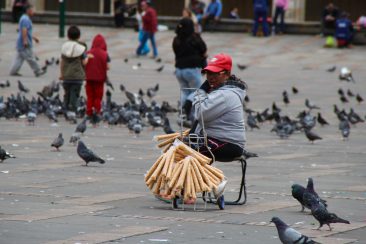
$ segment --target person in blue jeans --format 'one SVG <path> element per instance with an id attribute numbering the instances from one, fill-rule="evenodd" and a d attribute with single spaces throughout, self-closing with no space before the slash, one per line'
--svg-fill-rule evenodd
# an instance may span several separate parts
<path id="1" fill-rule="evenodd" d="M 335 36 L 337 40 L 338 47 L 349 47 L 351 44 L 353 37 L 353 26 L 351 20 L 347 17 L 349 17 L 349 14 L 345 12 L 343 12 L 340 17 L 336 22 L 336 32 Z"/>
<path id="2" fill-rule="evenodd" d="M 143 11 L 142 18 L 143 26 L 143 30 L 141 40 L 136 52 L 137 55 L 143 55 L 143 51 L 146 44 L 149 39 L 150 41 L 152 46 L 153 52 L 153 58 L 157 58 L 158 54 L 155 38 L 155 34 L 157 30 L 157 15 L 155 9 L 149 6 L 149 5 L 146 1 L 142 1 L 141 4 L 141 8 Z"/>
<path id="3" fill-rule="evenodd" d="M 262 27 L 264 36 L 269 36 L 270 32 L 269 33 L 269 28 L 267 20 L 267 16 L 269 3 L 268 0 L 253 0 L 254 12 L 254 23 L 252 32 L 253 36 L 256 36 L 258 30 L 260 19 L 262 23 Z"/>
<path id="4" fill-rule="evenodd" d="M 191 120 L 191 111 L 193 98 L 195 90 L 201 86 L 202 80 L 201 69 L 205 66 L 207 46 L 199 34 L 195 33 L 193 21 L 189 18 L 182 18 L 180 21 L 176 29 L 176 36 L 173 41 L 173 50 L 175 54 L 175 65 L 176 69 L 175 74 L 181 89 L 181 105 L 187 118 Z"/>

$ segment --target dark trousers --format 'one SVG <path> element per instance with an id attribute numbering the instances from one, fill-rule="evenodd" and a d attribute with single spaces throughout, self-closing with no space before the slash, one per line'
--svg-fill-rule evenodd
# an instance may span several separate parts
<path id="1" fill-rule="evenodd" d="M 115 26 L 117 27 L 121 27 L 124 26 L 125 19 L 124 14 L 125 13 L 117 13 L 119 14 L 115 14 L 114 18 L 115 22 Z"/>
<path id="2" fill-rule="evenodd" d="M 100 114 L 102 101 L 104 90 L 104 82 L 88 81 L 87 81 L 85 86 L 86 90 L 87 100 L 87 105 L 86 114 L 91 117 L 93 113 L 93 109 L 97 114 Z"/>
<path id="3" fill-rule="evenodd" d="M 209 31 L 213 31 L 215 29 L 218 22 L 215 20 L 215 16 L 213 15 L 210 15 L 203 17 L 201 20 L 202 31 L 208 30 Z"/>
<path id="4" fill-rule="evenodd" d="M 78 83 L 63 83 L 64 93 L 64 104 L 66 109 L 70 111 L 76 112 L 77 106 L 77 102 L 80 96 L 81 88 L 82 84 Z"/>
<path id="5" fill-rule="evenodd" d="M 321 23 L 321 33 L 326 36 L 331 35 L 332 37 L 335 33 L 335 21 L 328 21 L 322 20 Z"/>
<path id="6" fill-rule="evenodd" d="M 215 158 L 216 161 L 226 162 L 230 162 L 231 161 L 235 158 L 242 156 L 243 152 L 243 148 L 237 145 L 231 143 L 225 142 L 223 142 L 214 138 L 208 138 L 207 144 Z M 212 158 L 212 156 L 207 147 L 203 145 L 199 148 L 199 152 L 208 157 Z"/>
<path id="7" fill-rule="evenodd" d="M 269 34 L 269 28 L 267 20 L 267 10 L 257 9 L 255 9 L 254 12 L 254 22 L 253 31 L 252 29 L 253 36 L 256 36 L 258 30 L 260 19 L 262 19 L 262 24 L 263 34 L 266 36 L 270 35 Z"/>
<path id="8" fill-rule="evenodd" d="M 274 21 L 275 31 L 276 35 L 278 33 L 284 33 L 284 23 L 285 11 L 283 7 L 276 7 L 275 12 Z M 280 22 L 278 25 L 278 18 L 280 18 Z"/>

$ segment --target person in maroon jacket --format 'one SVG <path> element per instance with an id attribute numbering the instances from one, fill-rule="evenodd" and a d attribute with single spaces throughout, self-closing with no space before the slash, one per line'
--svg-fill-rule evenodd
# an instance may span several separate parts
<path id="1" fill-rule="evenodd" d="M 143 54 L 142 53 L 143 48 L 148 40 L 149 39 L 150 39 L 153 51 L 153 58 L 156 58 L 158 55 L 158 53 L 155 40 L 155 33 L 157 30 L 157 14 L 154 8 L 150 7 L 148 3 L 146 1 L 142 1 L 141 3 L 141 7 L 143 11 L 142 21 L 143 23 L 143 33 L 142 38 L 138 47 L 135 53 L 139 56 Z"/>
<path id="2" fill-rule="evenodd" d="M 101 111 L 101 106 L 104 90 L 104 84 L 107 79 L 107 70 L 109 70 L 109 65 L 110 59 L 107 52 L 107 45 L 104 37 L 100 34 L 95 36 L 93 41 L 92 46 L 88 53 L 92 58 L 90 58 L 88 63 L 86 66 L 86 86 L 87 104 L 87 108 L 86 113 L 90 118 L 93 114 L 93 110 L 98 116 Z"/>

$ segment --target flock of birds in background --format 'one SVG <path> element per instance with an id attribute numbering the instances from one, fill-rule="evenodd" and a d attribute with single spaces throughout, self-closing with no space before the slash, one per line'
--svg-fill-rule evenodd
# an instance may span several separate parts
<path id="1" fill-rule="evenodd" d="M 303 131 L 308 140 L 312 143 L 317 140 L 321 140 L 323 138 L 312 130 L 318 122 L 322 126 L 330 125 L 319 111 L 316 116 L 311 113 L 315 110 L 320 110 L 320 107 L 311 102 L 307 97 L 304 102 L 306 109 L 299 112 L 295 119 L 291 118 L 287 115 L 281 115 L 282 110 L 274 101 L 272 105 L 272 109 L 268 108 L 261 112 L 257 112 L 248 108 L 246 109 L 247 117 L 247 125 L 251 130 L 261 128 L 258 126 L 266 121 L 275 121 L 275 124 L 271 131 L 276 133 L 280 138 L 287 138 L 296 132 Z M 364 119 L 352 108 L 347 113 L 345 109 L 341 109 L 334 103 L 334 112 L 340 122 L 338 127 L 344 140 L 348 140 L 351 129 L 351 125 L 355 125 L 359 123 L 363 123 Z M 359 94 L 354 94 L 349 88 L 346 93 L 342 88 L 339 88 L 338 93 L 342 104 L 349 103 L 350 99 L 354 99 L 359 104 L 363 102 L 363 97 Z M 339 81 L 355 82 L 351 72 L 348 68 L 344 67 L 340 70 Z M 282 94 L 282 98 L 284 106 L 288 106 L 290 102 L 289 94 L 285 89 Z M 294 96 L 300 92 L 296 87 L 292 87 L 292 92 Z M 326 70 L 329 72 L 334 72 L 336 68 L 335 66 Z M 245 100 L 249 101 L 248 96 Z"/>
<path id="2" fill-rule="evenodd" d="M 112 93 L 115 89 L 112 83 L 108 79 L 107 84 L 106 98 L 103 106 L 101 118 L 95 113 L 89 118 L 85 117 L 86 105 L 85 98 L 80 97 L 76 112 L 67 111 L 64 107 L 59 95 L 60 85 L 56 80 L 52 82 L 30 99 L 24 95 L 31 91 L 19 80 L 18 85 L 19 92 L 15 95 L 11 94 L 8 98 L 0 97 L 0 116 L 9 120 L 24 118 L 29 125 L 35 125 L 38 115 L 43 114 L 52 122 L 57 123 L 62 115 L 67 122 L 77 125 L 68 142 L 77 145 L 77 153 L 87 166 L 89 162 L 98 162 L 102 165 L 106 162 L 86 146 L 84 142 L 80 139 L 86 131 L 88 122 L 95 126 L 102 120 L 110 126 L 126 125 L 129 130 L 137 135 L 148 125 L 153 128 L 162 127 L 165 133 L 173 133 L 167 114 L 179 112 L 166 101 L 160 105 L 153 99 L 159 90 L 159 83 L 145 91 L 141 89 L 136 93 L 127 90 L 122 83 L 118 89 L 124 93 L 127 99 L 125 103 L 119 104 L 112 99 Z M 307 109 L 302 111 L 293 119 L 286 115 L 281 115 L 281 109 L 274 101 L 271 108 L 267 108 L 261 112 L 257 112 L 247 107 L 250 101 L 247 95 L 245 110 L 247 114 L 246 124 L 251 130 L 260 128 L 259 125 L 267 121 L 276 121 L 271 131 L 276 133 L 281 138 L 288 138 L 297 131 L 303 131 L 308 140 L 312 142 L 323 139 L 312 130 L 318 122 L 323 127 L 329 124 L 319 111 L 316 117 L 312 112 L 321 109 L 307 98 L 304 103 Z M 336 214 L 328 212 L 326 202 L 315 192 L 312 178 L 308 178 L 307 188 L 297 184 L 292 185 L 292 196 L 301 203 L 302 211 L 307 208 L 319 223 L 319 230 L 325 223 L 331 231 L 330 223 L 345 223 L 349 225 L 349 221 L 339 218 Z M 284 244 L 297 243 L 317 243 L 289 226 L 278 217 L 273 217 L 271 221 L 276 225 L 280 239 Z M 339 121 L 339 129 L 344 140 L 348 139 L 352 125 L 365 121 L 352 107 L 348 113 L 334 104 L 334 111 Z M 355 99 L 358 103 L 362 103 L 363 99 L 360 94 L 355 94 L 349 89 L 345 91 L 340 87 L 338 93 L 341 103 L 349 103 L 351 99 Z M 342 81 L 355 82 L 350 70 L 344 67 L 340 71 L 339 79 Z M 59 134 L 50 145 L 58 151 L 64 144 L 63 133 Z M 15 156 L 0 147 L 0 162 L 10 158 L 15 158 Z M 282 99 L 285 106 L 290 104 L 289 93 L 285 90 L 282 94 Z M 58 65 L 59 61 L 52 58 L 51 62 L 47 60 L 43 69 L 54 64 Z M 0 83 L 0 88 L 10 88 L 10 81 L 4 81 Z M 296 87 L 292 87 L 292 95 L 300 93 Z M 238 70 L 245 70 L 247 66 L 238 64 Z M 135 69 L 141 68 L 141 62 L 131 68 Z M 337 71 L 335 66 L 326 71 L 331 72 Z M 161 65 L 156 71 L 161 72 L 165 65 Z M 128 64 L 128 58 L 123 61 Z M 81 119 L 79 125 L 77 119 Z M 161 63 L 161 59 L 156 62 Z"/>

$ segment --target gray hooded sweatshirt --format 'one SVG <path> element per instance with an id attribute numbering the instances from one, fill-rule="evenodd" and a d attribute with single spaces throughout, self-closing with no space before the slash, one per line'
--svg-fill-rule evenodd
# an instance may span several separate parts
<path id="1" fill-rule="evenodd" d="M 202 135 L 202 118 L 204 125 L 208 137 L 214 138 L 224 142 L 232 143 L 244 148 L 246 140 L 244 118 L 243 104 L 246 94 L 246 87 L 245 83 L 241 81 L 234 76 L 232 76 L 224 85 L 208 93 L 203 90 L 199 89 L 195 96 L 193 103 L 194 113 L 195 119 L 199 121 L 195 131 L 195 133 Z"/>

